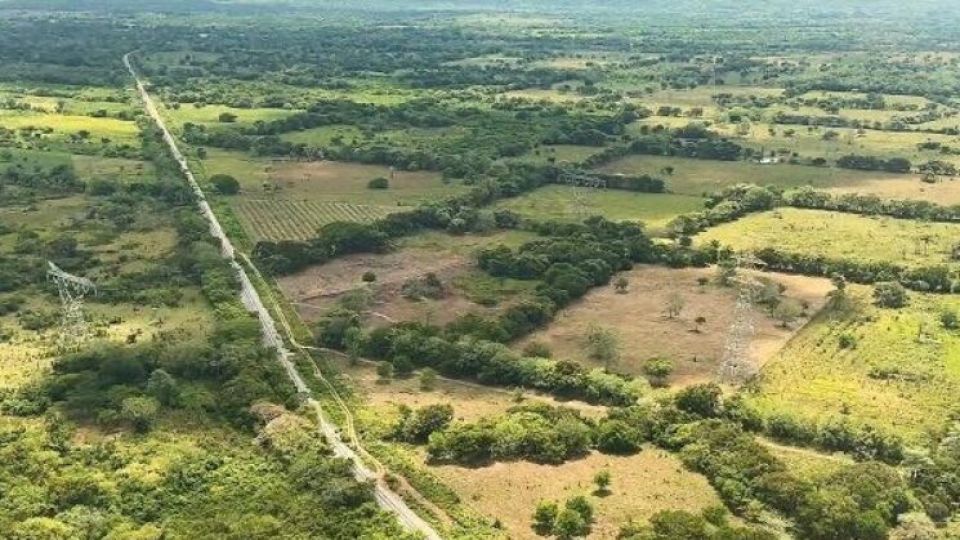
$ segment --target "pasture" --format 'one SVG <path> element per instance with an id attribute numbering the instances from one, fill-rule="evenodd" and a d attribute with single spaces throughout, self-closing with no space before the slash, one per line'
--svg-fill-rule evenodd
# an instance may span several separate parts
<path id="1" fill-rule="evenodd" d="M 786 252 L 865 262 L 886 262 L 912 267 L 951 264 L 951 251 L 960 233 L 960 225 L 947 223 L 931 223 L 885 217 L 871 217 L 827 211 L 782 208 L 777 210 L 748 215 L 736 221 L 719 225 L 696 236 L 695 241 L 699 246 L 715 240 L 738 251 L 750 251 L 768 247 L 773 247 Z"/>
<path id="2" fill-rule="evenodd" d="M 279 199 L 295 201 L 326 202 L 341 202 L 377 206 L 406 206 L 443 198 L 461 193 L 467 188 L 461 184 L 444 182 L 438 173 L 422 171 L 391 171 L 389 167 L 354 163 L 328 161 L 306 162 L 259 158 L 238 152 L 219 151 L 210 153 L 207 159 L 200 161 L 206 177 L 218 174 L 227 174 L 235 177 L 241 184 L 241 194 L 234 201 L 244 200 Z M 368 181 L 378 177 L 388 178 L 390 182 L 388 189 L 371 189 L 367 187 Z"/>
<path id="3" fill-rule="evenodd" d="M 455 237 L 441 233 L 429 233 L 401 240 L 394 251 L 383 254 L 359 254 L 346 256 L 279 279 L 278 284 L 303 318 L 309 321 L 316 320 L 334 308 L 349 294 L 359 291 L 366 299 L 362 308 L 367 322 L 376 325 L 405 321 L 415 321 L 434 324 L 444 324 L 468 313 L 491 315 L 530 292 L 535 283 L 489 277 L 478 270 L 472 255 L 478 249 L 499 244 L 514 245 L 530 236 L 525 232 L 505 232 L 486 235 L 474 235 Z M 405 284 L 422 278 L 430 272 L 442 283 L 442 292 L 435 298 L 411 298 L 403 292 Z M 366 272 L 371 272 L 377 277 L 373 283 L 365 283 L 361 276 Z"/>
<path id="4" fill-rule="evenodd" d="M 542 220 L 580 221 L 588 216 L 601 215 L 614 221 L 634 221 L 643 223 L 654 231 L 660 230 L 673 219 L 682 214 L 703 210 L 703 198 L 685 195 L 641 193 L 619 190 L 579 189 L 568 186 L 549 185 L 516 197 L 499 202 L 496 207 L 512 210 L 526 217 Z"/>
<path id="5" fill-rule="evenodd" d="M 783 163 L 766 165 L 743 161 L 716 161 L 662 156 L 632 155 L 597 168 L 599 172 L 614 174 L 639 175 L 648 174 L 666 179 L 669 192 L 678 194 L 699 196 L 716 191 L 724 187 L 744 183 L 754 183 L 760 185 L 772 185 L 783 188 L 798 187 L 808 185 L 818 188 L 825 188 L 841 186 L 857 186 L 872 182 L 893 178 L 903 178 L 903 176 L 886 173 L 787 164 Z M 672 175 L 663 173 L 666 167 L 673 167 Z"/>
<path id="6" fill-rule="evenodd" d="M 541 342 L 551 349 L 555 358 L 571 360 L 593 367 L 605 367 L 614 371 L 641 376 L 647 360 L 664 359 L 673 362 L 674 370 L 665 382 L 672 387 L 715 381 L 730 327 L 733 322 L 737 290 L 712 284 L 698 285 L 698 278 L 713 279 L 713 269 L 670 269 L 652 266 L 642 266 L 623 274 L 629 281 L 628 292 L 616 293 L 612 286 L 596 289 L 560 312 L 553 323 L 517 343 L 516 348 L 521 349 L 530 342 Z M 802 317 L 785 328 L 771 318 L 767 310 L 757 305 L 750 314 L 756 329 L 747 350 L 753 365 L 761 366 L 782 347 L 805 321 Z M 813 314 L 823 306 L 826 294 L 831 288 L 829 280 L 766 273 L 772 280 L 785 286 L 785 296 L 808 304 L 807 314 Z M 594 326 L 612 332 L 618 343 L 618 357 L 608 361 L 591 358 L 587 337 Z M 666 309 L 674 297 L 682 298 L 682 310 L 672 318 Z M 696 320 L 703 317 L 703 322 L 697 325 Z"/>
<path id="7" fill-rule="evenodd" d="M 817 421 L 843 418 L 900 434 L 913 444 L 927 442 L 942 430 L 955 408 L 955 398 L 960 388 L 960 333 L 943 327 L 939 319 L 944 311 L 960 312 L 960 300 L 956 296 L 910 293 L 910 305 L 901 309 L 882 309 L 871 304 L 869 287 L 855 286 L 849 289 L 850 305 L 845 309 L 824 311 L 800 332 L 763 370 L 755 393 L 748 394 L 749 400 L 767 414 L 785 413 Z M 850 336 L 855 345 L 844 347 L 840 344 L 841 336 Z"/>

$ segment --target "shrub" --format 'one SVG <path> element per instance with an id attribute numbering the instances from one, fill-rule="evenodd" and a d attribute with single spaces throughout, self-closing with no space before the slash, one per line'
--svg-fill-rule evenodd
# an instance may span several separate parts
<path id="1" fill-rule="evenodd" d="M 218 174 L 210 177 L 210 182 L 213 186 L 216 192 L 225 195 L 234 195 L 240 192 L 240 185 L 237 179 L 232 176 L 224 174 Z"/>
<path id="2" fill-rule="evenodd" d="M 367 185 L 368 189 L 376 189 L 380 190 L 384 189 L 388 189 L 389 185 L 389 179 L 382 177 L 377 177 L 369 181 Z"/>
<path id="3" fill-rule="evenodd" d="M 371 271 L 367 271 L 362 274 L 362 281 L 366 283 L 372 283 L 376 281 L 377 277 L 375 273 Z"/>
<path id="4" fill-rule="evenodd" d="M 908 302 L 908 298 L 906 290 L 900 283 L 891 281 L 877 283 L 874 288 L 873 295 L 875 303 L 880 307 L 887 308 L 900 308 L 905 306 Z"/>

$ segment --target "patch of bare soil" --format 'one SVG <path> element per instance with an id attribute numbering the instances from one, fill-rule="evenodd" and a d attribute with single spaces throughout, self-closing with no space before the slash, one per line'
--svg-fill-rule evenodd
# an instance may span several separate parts
<path id="1" fill-rule="evenodd" d="M 359 254 L 342 257 L 323 265 L 318 265 L 279 280 L 279 284 L 284 293 L 296 307 L 301 316 L 308 321 L 315 321 L 337 305 L 337 301 L 350 291 L 362 288 L 369 289 L 373 302 L 367 315 L 367 322 L 375 326 L 400 321 L 414 321 L 442 325 L 468 312 L 493 313 L 495 309 L 478 305 L 464 297 L 451 286 L 455 278 L 471 270 L 474 264 L 464 255 L 417 248 L 409 248 L 384 254 Z M 403 297 L 402 288 L 407 281 L 421 278 L 429 273 L 435 274 L 445 286 L 443 298 L 414 300 Z M 365 272 L 374 272 L 377 281 L 364 284 L 362 277 Z"/>
<path id="2" fill-rule="evenodd" d="M 593 290 L 581 300 L 562 311 L 552 325 L 518 342 L 518 348 L 533 340 L 548 344 L 556 358 L 569 359 L 600 366 L 598 361 L 590 359 L 584 342 L 589 328 L 593 325 L 612 330 L 619 337 L 620 357 L 609 369 L 640 376 L 646 361 L 655 358 L 671 359 L 675 369 L 667 382 L 672 385 L 687 385 L 715 380 L 729 331 L 734 319 L 736 292 L 733 288 L 720 287 L 712 284 L 714 269 L 673 269 L 643 265 L 625 274 L 630 284 L 627 294 L 617 294 L 612 286 Z M 784 329 L 763 308 L 755 307 L 750 317 L 756 330 L 748 351 L 756 364 L 762 366 L 808 319 L 799 319 Z M 832 288 L 830 280 L 770 273 L 764 273 L 767 277 L 786 286 L 785 296 L 809 304 L 808 315 L 816 313 L 824 304 L 826 295 Z M 683 299 L 683 308 L 675 319 L 667 316 L 665 307 L 676 294 Z M 697 278 L 710 278 L 711 284 L 699 286 Z M 699 325 L 695 322 L 700 316 L 706 321 Z"/>

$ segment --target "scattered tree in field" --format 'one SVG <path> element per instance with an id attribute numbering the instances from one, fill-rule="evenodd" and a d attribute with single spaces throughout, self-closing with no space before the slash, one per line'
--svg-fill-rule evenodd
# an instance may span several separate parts
<path id="1" fill-rule="evenodd" d="M 737 270 L 736 261 L 731 258 L 726 258 L 721 260 L 717 263 L 716 274 L 716 280 L 719 285 L 724 286 L 730 286 L 737 274 Z"/>
<path id="2" fill-rule="evenodd" d="M 219 114 L 218 118 L 219 122 L 224 123 L 232 123 L 237 121 L 237 115 L 226 111 Z"/>
<path id="3" fill-rule="evenodd" d="M 609 469 L 604 469 L 597 472 L 594 477 L 594 483 L 597 487 L 596 492 L 597 494 L 606 495 L 610 493 L 610 486 L 612 478 Z"/>
<path id="4" fill-rule="evenodd" d="M 363 273 L 361 278 L 363 282 L 368 283 L 372 283 L 376 281 L 377 277 L 375 273 L 371 271 L 367 271 Z"/>
<path id="5" fill-rule="evenodd" d="M 384 361 L 380 363 L 377 367 L 376 372 L 379 378 L 378 382 L 386 383 L 390 382 L 393 378 L 394 374 L 394 367 L 392 363 Z"/>
<path id="6" fill-rule="evenodd" d="M 548 345 L 540 341 L 531 341 L 524 346 L 523 351 L 523 355 L 527 357 L 544 358 L 552 358 L 552 352 Z"/>
<path id="7" fill-rule="evenodd" d="M 557 503 L 552 501 L 540 501 L 535 510 L 533 518 L 533 529 L 540 535 L 545 536 L 549 535 L 553 532 L 555 523 L 559 512 L 559 508 Z"/>
<path id="8" fill-rule="evenodd" d="M 661 358 L 648 360 L 645 364 L 643 368 L 644 373 L 648 378 L 651 384 L 655 386 L 664 386 L 666 379 L 674 370 L 674 365 L 669 359 Z"/>
<path id="9" fill-rule="evenodd" d="M 363 332 L 360 327 L 352 326 L 345 331 L 343 340 L 346 351 L 351 365 L 356 365 L 359 359 L 365 342 Z"/>
<path id="10" fill-rule="evenodd" d="M 361 313 L 367 310 L 373 302 L 373 296 L 371 292 L 365 288 L 359 288 L 345 292 L 336 302 L 343 308 L 349 311 L 357 313 Z"/>
<path id="11" fill-rule="evenodd" d="M 686 301 L 680 293 L 674 292 L 668 297 L 665 307 L 665 313 L 669 319 L 676 319 L 681 313 L 686 304 Z"/>
<path id="12" fill-rule="evenodd" d="M 944 310 L 940 315 L 940 320 L 941 324 L 945 329 L 950 330 L 954 330 L 960 327 L 960 319 L 958 319 L 957 312 L 950 310 Z"/>
<path id="13" fill-rule="evenodd" d="M 845 277 L 836 273 L 831 279 L 834 289 L 828 293 L 829 301 L 832 307 L 841 308 L 845 307 L 847 303 L 847 296 L 846 291 L 847 283 Z"/>
<path id="14" fill-rule="evenodd" d="M 234 177 L 224 174 L 218 174 L 210 177 L 210 182 L 217 193 L 224 195 L 234 195 L 240 192 L 240 184 Z"/>
<path id="15" fill-rule="evenodd" d="M 147 385 L 147 392 L 157 400 L 161 405 L 168 406 L 175 406 L 179 398 L 179 390 L 173 377 L 163 369 L 157 369 L 152 372 Z"/>
<path id="16" fill-rule="evenodd" d="M 694 332 L 701 333 L 703 324 L 706 324 L 707 320 L 704 316 L 697 316 L 694 320 L 695 325 Z"/>
<path id="17" fill-rule="evenodd" d="M 437 380 L 437 372 L 430 368 L 424 368 L 419 375 L 420 389 L 426 391 L 431 391 L 435 388 Z"/>
<path id="18" fill-rule="evenodd" d="M 629 281 L 625 276 L 621 276 L 614 282 L 615 291 L 619 294 L 625 294 L 628 290 L 629 285 Z"/>
<path id="19" fill-rule="evenodd" d="M 839 336 L 838 341 L 838 346 L 842 349 L 852 349 L 856 348 L 857 342 L 856 337 L 849 333 L 844 333 Z"/>
<path id="20" fill-rule="evenodd" d="M 908 301 L 908 296 L 904 287 L 898 282 L 883 282 L 877 283 L 874 287 L 873 295 L 876 306 L 887 308 L 900 308 L 906 305 Z"/>
<path id="21" fill-rule="evenodd" d="M 131 424 L 136 432 L 143 433 L 149 431 L 159 411 L 159 404 L 156 399 L 149 397 L 129 397 L 122 401 L 121 406 L 120 417 Z"/>
<path id="22" fill-rule="evenodd" d="M 588 524 L 577 511 L 566 508 L 558 514 L 553 527 L 553 534 L 560 540 L 571 540 L 578 537 L 585 536 L 589 529 Z"/>
<path id="23" fill-rule="evenodd" d="M 612 330 L 595 325 L 591 325 L 587 330 L 586 339 L 586 347 L 590 358 L 603 362 L 605 366 L 609 368 L 612 364 L 618 360 L 620 355 L 620 346 L 618 337 Z"/>
<path id="24" fill-rule="evenodd" d="M 366 186 L 370 189 L 374 189 L 381 190 L 389 188 L 389 179 L 382 177 L 376 177 L 378 178 L 371 179 Z"/>
<path id="25" fill-rule="evenodd" d="M 773 311 L 773 316 L 780 324 L 781 328 L 787 328 L 798 318 L 803 314 L 803 309 L 799 302 L 793 299 L 785 298 L 779 302 Z"/>

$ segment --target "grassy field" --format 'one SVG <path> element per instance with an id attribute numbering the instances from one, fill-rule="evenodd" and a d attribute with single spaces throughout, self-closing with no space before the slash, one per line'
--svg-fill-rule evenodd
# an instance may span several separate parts
<path id="1" fill-rule="evenodd" d="M 696 236 L 695 243 L 702 244 L 714 240 L 738 250 L 754 250 L 766 247 L 773 247 L 788 252 L 868 262 L 888 262 L 917 267 L 949 263 L 951 250 L 960 232 L 960 225 L 944 223 L 931 223 L 882 217 L 870 217 L 825 211 L 783 208 L 778 210 L 749 215 L 734 222 L 722 224 Z"/>
<path id="2" fill-rule="evenodd" d="M 116 143 L 131 143 L 135 142 L 138 131 L 136 124 L 130 121 L 119 120 L 114 118 L 97 118 L 86 116 L 63 114 L 49 114 L 19 111 L 0 110 L 0 127 L 15 130 L 31 127 L 41 129 L 51 129 L 55 135 L 63 137 L 87 131 L 93 139 L 107 138 Z"/>
<path id="3" fill-rule="evenodd" d="M 703 200 L 698 197 L 682 195 L 637 193 L 620 190 L 596 190 L 588 189 L 578 190 L 582 197 L 578 199 L 576 190 L 570 186 L 549 185 L 517 197 L 501 201 L 496 207 L 512 210 L 525 216 L 541 220 L 550 219 L 578 221 L 589 215 L 602 215 L 610 219 L 620 221 L 638 221 L 644 223 L 653 230 L 661 229 L 670 221 L 679 215 L 703 209 Z"/>
<path id="4" fill-rule="evenodd" d="M 562 311 L 553 323 L 517 343 L 518 350 L 531 341 L 543 343 L 551 349 L 554 357 L 640 376 L 647 360 L 658 358 L 668 359 L 674 364 L 674 372 L 666 382 L 671 385 L 682 386 L 715 380 L 730 327 L 734 320 L 735 290 L 712 285 L 698 286 L 698 278 L 712 279 L 713 269 L 670 269 L 652 266 L 642 266 L 623 274 L 630 283 L 628 293 L 618 294 L 610 287 L 598 288 Z M 783 346 L 803 321 L 797 321 L 789 328 L 782 328 L 760 307 L 751 312 L 756 331 L 748 349 L 752 362 L 760 367 Z M 829 280 L 786 275 L 768 274 L 772 279 L 786 287 L 785 296 L 809 303 L 811 314 L 824 304 L 826 293 L 831 289 Z M 611 331 L 617 338 L 620 357 L 608 363 L 590 358 L 586 339 L 591 327 L 598 327 Z M 666 316 L 666 306 L 676 294 L 683 298 L 683 308 L 676 318 Z M 699 316 L 706 320 L 700 326 L 694 322 Z"/>
<path id="5" fill-rule="evenodd" d="M 373 178 L 380 177 L 391 178 L 391 170 L 383 166 L 331 161 L 303 162 L 257 158 L 238 152 L 216 151 L 209 154 L 208 158 L 200 162 L 207 177 L 220 173 L 232 175 L 241 183 L 242 194 L 234 200 L 265 199 L 281 199 L 299 201 L 343 202 L 366 205 L 385 206 L 412 205 L 461 193 L 466 189 L 462 184 L 445 184 L 439 173 L 395 171 L 389 189 L 371 191 L 366 184 Z"/>
<path id="6" fill-rule="evenodd" d="M 213 126 L 250 125 L 258 121 L 268 122 L 289 116 L 300 111 L 294 110 L 271 108 L 237 108 L 220 105 L 205 105 L 198 107 L 193 104 L 183 104 L 177 108 L 165 107 L 162 112 L 166 117 L 171 119 L 171 129 L 179 129 L 187 122 L 199 125 Z M 219 119 L 220 115 L 226 113 L 236 115 L 235 123 L 222 123 Z"/>
<path id="7" fill-rule="evenodd" d="M 849 309 L 822 314 L 803 330 L 764 369 L 756 393 L 749 399 L 767 413 L 783 412 L 821 421 L 841 417 L 895 431 L 914 443 L 927 439 L 931 433 L 938 433 L 955 409 L 956 395 L 960 388 L 960 333 L 942 328 L 938 318 L 944 310 L 960 311 L 960 297 L 911 293 L 909 306 L 896 310 L 876 308 L 869 302 L 869 288 L 853 287 L 851 293 L 852 301 Z M 854 348 L 840 349 L 840 335 L 851 335 L 857 343 Z"/>
<path id="8" fill-rule="evenodd" d="M 533 236 L 519 231 L 508 231 L 485 235 L 452 236 L 442 233 L 428 233 L 405 238 L 397 242 L 397 249 L 384 254 L 361 254 L 345 256 L 280 279 L 279 284 L 285 295 L 295 303 L 301 316 L 308 320 L 314 320 L 336 306 L 338 302 L 346 293 L 360 289 L 369 291 L 371 299 L 366 318 L 369 323 L 376 325 L 400 321 L 413 321 L 443 324 L 467 313 L 491 315 L 526 295 L 536 283 L 490 277 L 477 269 L 473 254 L 477 249 L 500 244 L 514 245 Z M 421 278 L 428 273 L 434 273 L 443 284 L 444 294 L 436 299 L 409 299 L 404 296 L 402 287 L 409 280 Z M 367 271 L 375 273 L 376 280 L 373 284 L 364 283 L 360 277 Z"/>
<path id="9" fill-rule="evenodd" d="M 862 185 L 873 181 L 904 177 L 891 174 L 786 164 L 764 165 L 743 161 L 729 162 L 658 156 L 635 155 L 626 157 L 599 168 L 601 172 L 634 175 L 648 174 L 663 177 L 667 180 L 667 188 L 676 194 L 699 195 L 712 192 L 726 186 L 742 183 L 753 183 L 761 185 L 774 185 L 785 188 L 809 185 L 819 188 Z M 674 168 L 673 175 L 665 175 L 660 171 L 669 166 Z"/>
<path id="10" fill-rule="evenodd" d="M 591 156 L 603 150 L 599 147 L 576 145 L 543 145 L 515 159 L 517 161 L 523 161 L 536 164 L 543 165 L 550 163 L 578 163 Z"/>

